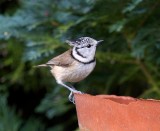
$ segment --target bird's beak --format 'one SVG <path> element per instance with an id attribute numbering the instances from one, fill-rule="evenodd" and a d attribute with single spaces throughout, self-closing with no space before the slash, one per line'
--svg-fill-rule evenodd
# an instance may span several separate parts
<path id="1" fill-rule="evenodd" d="M 97 41 L 97 43 L 98 44 L 104 41 L 105 40 L 101 40 Z"/>

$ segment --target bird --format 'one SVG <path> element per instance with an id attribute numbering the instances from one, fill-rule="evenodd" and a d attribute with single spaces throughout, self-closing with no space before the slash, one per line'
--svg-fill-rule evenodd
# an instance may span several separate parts
<path id="1" fill-rule="evenodd" d="M 66 88 L 71 92 L 68 98 L 69 98 L 70 101 L 74 103 L 74 93 L 78 93 L 82 94 L 82 92 L 77 90 L 72 86 L 70 86 L 65 83 L 75 83 L 80 81 L 84 79 L 92 72 L 95 67 L 96 63 L 96 59 L 95 56 L 97 45 L 103 41 L 104 40 L 100 40 L 98 41 L 90 37 L 81 37 L 74 40 L 66 40 L 66 44 L 67 42 L 71 47 L 70 49 L 59 55 L 53 58 L 46 63 L 45 64 L 37 65 L 37 67 L 50 67 L 50 71 L 53 76 L 54 76 L 57 83 L 58 84 Z"/>

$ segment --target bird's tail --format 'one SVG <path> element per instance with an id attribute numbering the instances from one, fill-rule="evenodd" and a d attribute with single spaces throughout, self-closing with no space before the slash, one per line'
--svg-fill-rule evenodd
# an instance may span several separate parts
<path id="1" fill-rule="evenodd" d="M 41 65 L 34 66 L 35 68 L 42 67 L 47 67 L 49 65 L 45 64 L 41 64 Z"/>

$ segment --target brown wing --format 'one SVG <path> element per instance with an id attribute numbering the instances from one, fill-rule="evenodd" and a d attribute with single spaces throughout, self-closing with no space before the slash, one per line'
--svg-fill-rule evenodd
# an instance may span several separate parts
<path id="1" fill-rule="evenodd" d="M 56 57 L 55 57 L 46 63 L 46 65 L 50 65 L 63 66 L 68 66 L 72 64 L 74 60 L 71 56 L 71 49 L 67 51 L 60 55 Z"/>

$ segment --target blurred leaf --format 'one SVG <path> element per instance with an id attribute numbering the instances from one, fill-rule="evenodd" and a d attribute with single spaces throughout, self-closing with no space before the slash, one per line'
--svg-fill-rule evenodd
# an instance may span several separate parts
<path id="1" fill-rule="evenodd" d="M 44 126 L 39 120 L 38 122 L 35 118 L 31 118 L 27 120 L 27 123 L 26 121 L 22 127 L 21 127 L 20 131 L 44 131 Z"/>
<path id="2" fill-rule="evenodd" d="M 56 116 L 62 114 L 66 113 L 69 109 L 71 109 L 72 106 L 70 105 L 66 105 L 67 101 L 68 103 L 68 98 L 58 96 L 57 93 L 58 90 L 54 90 L 53 92 L 46 95 L 45 100 L 44 98 L 40 105 L 36 108 L 36 111 L 40 113 L 47 112 L 45 113 L 48 118 L 51 119 Z"/>
<path id="3" fill-rule="evenodd" d="M 16 116 L 15 111 L 10 109 L 7 104 L 7 95 L 2 95 L 1 93 L 0 100 L 0 106 L 1 104 L 0 109 L 0 130 L 3 131 L 18 131 L 20 124 L 21 126 L 22 121 Z"/>
<path id="4" fill-rule="evenodd" d="M 117 22 L 109 27 L 109 31 L 110 33 L 116 31 L 114 32 L 118 32 L 122 31 L 122 30 L 124 26 L 127 22 L 127 20 L 125 19 L 122 20 Z"/>
<path id="5" fill-rule="evenodd" d="M 129 5 L 122 10 L 123 13 L 130 12 L 135 9 L 137 5 L 141 3 L 143 0 L 132 0 L 130 4 L 127 4 Z"/>

